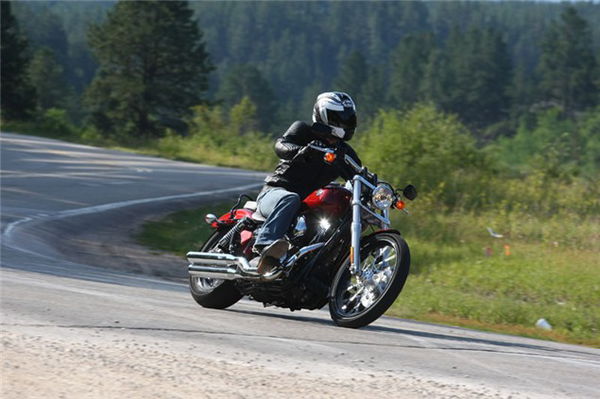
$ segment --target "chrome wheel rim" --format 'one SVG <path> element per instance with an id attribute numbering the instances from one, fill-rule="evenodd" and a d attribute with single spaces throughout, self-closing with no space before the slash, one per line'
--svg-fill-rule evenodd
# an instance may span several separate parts
<path id="1" fill-rule="evenodd" d="M 221 279 L 216 279 L 200 277 L 192 277 L 192 286 L 195 291 L 209 291 L 213 290 L 222 284 L 225 281 Z"/>
<path id="2" fill-rule="evenodd" d="M 398 253 L 395 247 L 391 244 L 387 244 L 383 246 L 379 246 L 367 251 L 365 258 L 361 262 L 360 275 L 354 276 L 347 272 L 348 278 L 342 286 L 337 289 L 337 294 L 338 312 L 345 317 L 351 317 L 356 316 L 365 312 L 377 304 L 389 288 L 392 282 L 394 273 L 398 263 Z"/>

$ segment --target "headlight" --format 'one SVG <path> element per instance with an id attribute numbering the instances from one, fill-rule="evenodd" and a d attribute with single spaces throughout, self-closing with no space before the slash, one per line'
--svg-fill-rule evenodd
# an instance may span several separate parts
<path id="1" fill-rule="evenodd" d="M 382 210 L 389 208 L 392 204 L 394 200 L 394 193 L 390 186 L 386 184 L 380 184 L 372 191 L 372 202 L 375 207 Z"/>

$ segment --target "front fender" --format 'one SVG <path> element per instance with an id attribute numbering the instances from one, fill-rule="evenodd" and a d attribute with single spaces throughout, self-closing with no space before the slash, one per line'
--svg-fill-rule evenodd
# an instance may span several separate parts
<path id="1" fill-rule="evenodd" d="M 401 236 L 402 235 L 400 231 L 396 229 L 382 229 L 365 236 L 361 237 L 361 241 L 364 240 L 368 239 L 375 236 L 375 235 L 383 233 L 392 233 L 397 234 Z"/>

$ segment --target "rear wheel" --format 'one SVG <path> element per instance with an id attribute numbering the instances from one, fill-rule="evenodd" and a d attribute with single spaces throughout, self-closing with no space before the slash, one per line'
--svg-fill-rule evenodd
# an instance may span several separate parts
<path id="1" fill-rule="evenodd" d="M 243 296 L 234 285 L 233 281 L 190 276 L 189 281 L 190 291 L 192 296 L 197 303 L 206 308 L 224 309 L 238 302 Z M 216 231 L 206 242 L 199 251 L 206 252 L 214 252 L 221 251 L 215 247 L 220 239 L 226 234 L 228 230 Z"/>
<path id="2" fill-rule="evenodd" d="M 398 233 L 383 232 L 367 238 L 361 245 L 361 259 L 360 272 L 358 276 L 353 276 L 350 272 L 348 259 L 342 266 L 334 278 L 331 289 L 329 304 L 330 315 L 336 324 L 343 327 L 358 328 L 369 324 L 381 316 L 392 304 L 401 292 L 409 272 L 410 260 L 410 254 L 408 246 L 402 237 Z"/>

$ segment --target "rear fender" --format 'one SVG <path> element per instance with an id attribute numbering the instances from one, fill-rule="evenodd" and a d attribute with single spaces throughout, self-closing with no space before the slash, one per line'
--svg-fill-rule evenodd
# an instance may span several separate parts
<path id="1" fill-rule="evenodd" d="M 227 213 L 218 218 L 217 220 L 211 224 L 211 227 L 218 228 L 224 226 L 228 226 L 234 224 L 245 217 L 251 217 L 254 212 L 250 210 L 242 208 L 243 209 L 236 209 L 232 218 L 232 213 L 230 212 Z"/>

